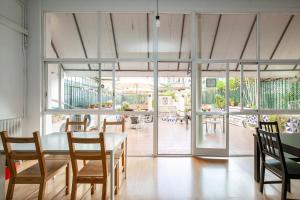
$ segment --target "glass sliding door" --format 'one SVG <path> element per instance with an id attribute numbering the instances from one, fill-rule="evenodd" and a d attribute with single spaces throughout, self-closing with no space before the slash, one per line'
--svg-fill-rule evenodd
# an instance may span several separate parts
<path id="1" fill-rule="evenodd" d="M 191 80 L 190 73 L 187 73 L 189 63 L 180 63 L 181 69 L 183 70 L 177 70 L 178 63 L 159 63 L 158 68 L 158 154 L 191 154 Z M 172 71 L 166 70 L 167 67 L 172 67 L 175 69 Z"/>
<path id="2" fill-rule="evenodd" d="M 196 85 L 196 148 L 196 154 L 205 155 L 224 156 L 228 155 L 228 93 L 228 65 L 224 63 L 213 63 L 209 64 L 200 64 L 197 66 Z M 215 69 L 212 71 L 208 71 L 207 68 Z"/>

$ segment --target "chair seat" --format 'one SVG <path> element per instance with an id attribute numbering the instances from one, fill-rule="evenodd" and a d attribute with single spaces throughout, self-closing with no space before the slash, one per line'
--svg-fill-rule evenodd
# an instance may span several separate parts
<path id="1" fill-rule="evenodd" d="M 67 165 L 68 161 L 64 160 L 45 160 L 45 164 L 47 172 L 47 177 L 45 178 L 53 177 L 56 173 L 59 170 L 63 167 Z M 17 177 L 41 177 L 39 164 L 37 163 L 29 167 L 17 174 Z"/>
<path id="2" fill-rule="evenodd" d="M 288 173 L 288 174 L 291 178 L 296 177 L 300 177 L 300 164 L 292 160 L 287 158 L 286 161 L 286 165 Z M 282 171 L 281 166 L 281 165 L 280 161 L 273 159 L 269 159 L 271 160 L 266 160 L 266 167 L 267 167 L 272 170 L 272 168 L 275 172 Z"/>
<path id="3" fill-rule="evenodd" d="M 103 177 L 102 161 L 98 160 L 94 160 L 87 162 L 87 163 L 78 173 L 78 177 Z M 107 163 L 107 172 L 109 175 L 110 171 L 110 165 L 108 161 Z"/>

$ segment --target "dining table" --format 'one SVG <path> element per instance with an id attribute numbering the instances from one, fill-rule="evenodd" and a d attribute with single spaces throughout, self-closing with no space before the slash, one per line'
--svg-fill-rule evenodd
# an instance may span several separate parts
<path id="1" fill-rule="evenodd" d="M 280 137 L 282 145 L 283 152 L 288 155 L 288 154 L 296 158 L 300 158 L 300 133 L 280 133 Z M 257 134 L 253 134 L 254 138 L 254 177 L 255 181 L 259 182 L 260 180 L 260 171 L 261 159 L 260 150 L 259 148 Z"/>
<path id="2" fill-rule="evenodd" d="M 120 148 L 123 143 L 125 144 L 125 176 L 126 178 L 127 164 L 127 133 L 111 132 L 105 132 L 105 146 L 106 154 L 111 155 L 109 156 L 110 164 L 110 199 L 113 200 L 114 198 L 114 155 L 116 151 Z M 41 136 L 41 141 L 42 147 L 44 154 L 51 155 L 69 155 L 69 149 L 67 136 L 66 132 L 56 132 Z M 2 143 L 0 140 L 0 200 L 5 200 L 5 175 L 6 161 L 5 152 L 4 152 Z M 78 147 L 76 144 L 76 149 L 81 151 L 92 152 L 96 152 L 100 150 L 100 145 L 96 144 L 78 144 Z M 18 151 L 27 152 L 31 152 L 35 151 L 34 145 L 30 144 L 12 144 L 12 149 Z M 75 137 L 91 138 L 95 137 L 99 137 L 99 133 L 95 132 L 74 132 Z"/>

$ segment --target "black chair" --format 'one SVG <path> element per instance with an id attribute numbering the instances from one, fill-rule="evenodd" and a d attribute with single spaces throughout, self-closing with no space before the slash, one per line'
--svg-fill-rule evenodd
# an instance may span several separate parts
<path id="1" fill-rule="evenodd" d="M 278 122 L 276 121 L 272 122 L 259 122 L 259 129 L 269 132 L 274 133 L 280 133 L 279 128 Z M 284 153 L 286 159 L 287 158 L 291 159 L 297 162 L 300 162 L 300 158 L 297 157 L 289 154 L 288 153 Z"/>
<path id="2" fill-rule="evenodd" d="M 275 132 L 271 133 L 257 128 L 257 134 L 262 161 L 261 169 L 260 190 L 262 193 L 264 184 L 282 183 L 282 192 L 281 199 L 284 200 L 286 199 L 287 191 L 291 192 L 290 191 L 290 179 L 300 179 L 300 164 L 290 159 L 286 158 L 283 153 L 281 141 L 279 132 Z M 265 169 L 267 169 L 283 181 L 265 181 Z M 266 156 L 271 157 L 271 159 L 266 159 Z"/>
<path id="3" fill-rule="evenodd" d="M 277 133 L 281 132 L 279 130 L 278 122 L 277 121 L 273 122 L 261 122 L 260 120 L 259 125 L 259 129 L 269 132 L 274 133 L 278 132 Z"/>

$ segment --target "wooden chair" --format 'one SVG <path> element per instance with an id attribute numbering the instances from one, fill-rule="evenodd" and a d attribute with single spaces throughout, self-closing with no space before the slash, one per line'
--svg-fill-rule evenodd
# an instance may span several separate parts
<path id="1" fill-rule="evenodd" d="M 66 167 L 66 194 L 70 193 L 69 192 L 69 168 L 67 167 L 68 161 L 64 160 L 49 160 L 45 159 L 43 150 L 40 143 L 39 132 L 34 132 L 32 137 L 26 137 L 28 138 L 20 137 L 9 137 L 6 131 L 1 132 L 1 137 L 8 165 L 10 171 L 11 177 L 9 181 L 6 199 L 11 200 L 14 192 L 15 184 L 40 184 L 39 189 L 38 200 L 44 200 L 45 190 L 46 186 L 46 182 L 57 174 L 57 173 L 62 167 Z M 14 160 L 36 160 L 37 163 L 18 173 L 14 166 Z M 32 144 L 35 146 L 35 152 L 24 152 L 13 150 L 11 144 L 25 144 L 23 143 Z"/>
<path id="2" fill-rule="evenodd" d="M 107 121 L 107 119 L 104 119 L 103 126 L 103 132 L 105 133 L 107 129 L 107 126 L 121 126 L 122 133 L 126 132 L 125 131 L 125 120 L 122 116 L 122 120 L 118 121 Z M 121 157 L 122 165 L 122 172 L 125 172 L 125 166 L 126 168 L 125 161 L 125 144 L 123 143 L 122 142 L 121 149 L 117 151 L 116 152 L 114 156 L 115 158 L 120 159 Z M 126 172 L 125 174 L 125 179 L 126 177 Z"/>
<path id="3" fill-rule="evenodd" d="M 257 128 L 257 134 L 262 161 L 261 169 L 260 190 L 263 193 L 263 185 L 266 184 L 282 183 L 282 190 L 281 199 L 284 200 L 286 199 L 287 191 L 290 191 L 290 179 L 300 179 L 300 165 L 296 162 L 292 160 L 285 157 L 283 151 L 279 132 L 273 132 L 275 133 L 265 131 Z M 265 181 L 265 169 L 267 169 L 283 181 Z M 271 159 L 266 159 L 266 156 L 271 157 Z"/>
<path id="4" fill-rule="evenodd" d="M 99 137 L 95 138 L 84 138 L 74 137 L 72 132 L 67 132 L 69 147 L 73 173 L 73 178 L 72 187 L 71 200 L 75 200 L 77 191 L 77 184 L 81 183 L 84 184 L 92 184 L 92 190 L 94 190 L 94 184 L 103 184 L 102 196 L 102 200 L 106 199 L 106 194 L 107 178 L 110 172 L 109 169 L 109 162 L 107 163 L 104 134 L 101 132 L 99 133 Z M 99 144 L 100 148 L 99 152 L 93 153 L 75 149 L 75 144 Z M 79 170 L 77 162 L 79 160 L 91 160 Z M 115 185 L 115 191 L 117 188 Z M 118 163 L 115 164 L 118 165 Z M 110 194 L 113 195 L 115 194 Z"/>
<path id="5" fill-rule="evenodd" d="M 71 131 L 73 131 L 69 129 L 72 127 L 75 127 L 77 130 L 76 131 L 86 132 L 87 130 L 87 120 L 85 117 L 84 121 L 70 121 L 69 117 L 68 119 L 67 117 L 65 128 L 65 132 Z M 82 127 L 83 125 L 83 129 L 81 129 Z M 79 127 L 81 128 L 78 128 Z"/>

